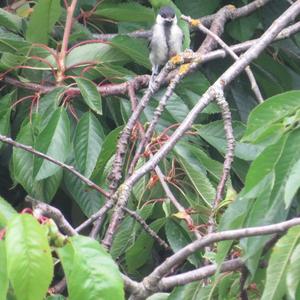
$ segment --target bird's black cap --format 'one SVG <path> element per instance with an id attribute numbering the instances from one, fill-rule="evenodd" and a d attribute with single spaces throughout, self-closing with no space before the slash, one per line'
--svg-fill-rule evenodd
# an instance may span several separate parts
<path id="1" fill-rule="evenodd" d="M 174 18 L 175 14 L 175 13 L 174 9 L 168 6 L 164 6 L 166 7 L 162 7 L 159 12 L 159 16 L 160 15 L 164 18 Z"/>

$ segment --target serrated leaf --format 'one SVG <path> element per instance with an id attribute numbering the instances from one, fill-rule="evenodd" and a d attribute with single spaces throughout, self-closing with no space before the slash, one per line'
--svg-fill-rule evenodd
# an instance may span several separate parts
<path id="1" fill-rule="evenodd" d="M 201 137 L 223 154 L 226 152 L 227 142 L 225 136 L 223 121 L 217 121 L 204 125 L 196 125 L 194 126 L 198 132 Z M 260 153 L 264 147 L 262 146 L 254 145 L 247 143 L 242 143 L 237 141 L 236 143 L 234 155 L 237 157 L 244 160 L 254 160 Z M 244 130 L 244 125 L 240 122 L 234 121 L 233 124 L 234 135 L 237 140 L 240 138 Z"/>
<path id="2" fill-rule="evenodd" d="M 116 149 L 117 142 L 121 131 L 122 131 L 123 127 L 123 126 L 122 126 L 113 130 L 106 136 L 102 145 L 101 151 L 97 161 L 96 166 L 93 172 L 92 176 L 92 180 L 95 180 L 95 182 L 100 182 L 104 171 L 104 169 L 107 163 L 114 154 Z"/>
<path id="3" fill-rule="evenodd" d="M 96 165 L 101 148 L 102 144 L 103 144 L 104 136 L 101 123 L 97 119 L 91 112 L 87 112 L 81 117 L 76 129 L 74 140 L 74 148 L 76 163 L 78 167 L 80 172 L 86 177 L 90 177 Z"/>
<path id="4" fill-rule="evenodd" d="M 44 126 L 44 124 L 48 124 L 48 122 L 53 113 L 55 112 L 59 105 L 59 101 L 64 92 L 65 88 L 61 87 L 57 87 L 59 88 L 56 88 L 50 92 L 42 96 L 40 100 L 39 101 L 38 112 L 41 116 L 42 121 Z"/>
<path id="5" fill-rule="evenodd" d="M 300 281 L 299 271 L 300 267 L 300 244 L 298 244 L 295 248 L 291 256 L 289 265 L 287 269 L 287 273 L 286 280 L 287 291 L 292 300 L 296 300 L 296 294 Z"/>
<path id="6" fill-rule="evenodd" d="M 169 299 L 168 296 L 169 298 L 169 293 L 156 293 L 146 299 L 147 300 L 165 300 Z"/>
<path id="7" fill-rule="evenodd" d="M 75 80 L 79 88 L 84 101 L 89 107 L 91 109 L 96 112 L 96 113 L 101 115 L 102 113 L 102 103 L 101 96 L 97 89 L 96 85 L 91 81 L 87 79 L 83 78 L 75 78 Z"/>
<path id="8" fill-rule="evenodd" d="M 147 46 L 146 43 L 140 40 L 132 38 L 127 36 L 122 36 L 122 35 L 116 37 L 112 39 L 111 44 L 122 52 L 127 55 L 135 62 L 145 67 L 150 70 L 151 69 L 151 65 L 149 61 L 149 51 Z"/>
<path id="9" fill-rule="evenodd" d="M 68 116 L 65 110 L 60 108 L 55 111 L 50 119 L 48 124 L 42 131 L 38 136 L 36 142 L 35 146 L 36 150 L 48 155 L 53 158 L 59 161 L 64 162 L 68 154 L 69 147 L 70 133 L 70 124 Z M 53 175 L 58 171 L 60 167 L 56 165 L 49 161 L 36 157 L 34 157 L 34 164 L 33 175 L 36 180 L 40 180 L 44 179 Z"/>
<path id="10" fill-rule="evenodd" d="M 285 187 L 284 196 L 285 207 L 287 208 L 290 207 L 291 203 L 292 200 L 299 188 L 300 178 L 300 160 L 293 165 L 289 175 L 288 175 Z"/>
<path id="11" fill-rule="evenodd" d="M 26 41 L 18 35 L 12 33 L 4 32 L 0 32 L 0 51 L 5 52 L 15 53 L 20 52 L 20 49 L 28 48 L 30 47 L 30 43 Z"/>
<path id="12" fill-rule="evenodd" d="M 168 300 L 180 300 L 184 299 L 195 300 L 207 300 L 212 287 L 211 285 L 205 286 L 204 286 L 200 283 L 197 281 L 185 285 L 183 286 L 176 287 L 172 292 L 169 297 Z"/>
<path id="13" fill-rule="evenodd" d="M 138 3 L 131 2 L 129 3 L 113 3 L 115 4 L 105 3 L 101 4 L 95 12 L 95 15 L 123 22 L 153 22 L 155 17 L 153 10 L 149 8 Z"/>
<path id="14" fill-rule="evenodd" d="M 0 196 L 0 228 L 6 226 L 7 224 L 17 213 L 13 207 L 5 200 Z"/>
<path id="15" fill-rule="evenodd" d="M 95 43 L 83 45 L 76 47 L 69 52 L 66 58 L 66 67 L 69 68 L 77 66 L 87 65 L 89 63 L 94 62 L 92 63 L 106 64 L 115 63 L 122 64 L 129 61 L 128 56 L 124 54 L 115 48 L 110 45 L 106 43 L 101 43 L 99 40 L 99 43 Z M 53 57 L 48 57 L 47 60 L 53 64 L 55 64 Z"/>
<path id="16" fill-rule="evenodd" d="M 46 228 L 40 225 L 36 219 L 32 216 L 27 214 L 23 214 L 15 217 L 8 225 L 5 239 L 5 243 L 7 252 L 7 256 L 8 276 L 13 287 L 18 300 L 41 300 L 46 294 L 52 279 L 53 273 L 53 265 L 50 247 L 48 243 Z"/>
<path id="17" fill-rule="evenodd" d="M 22 19 L 18 16 L 7 11 L 1 8 L 0 9 L 0 26 L 4 26 L 5 27 L 9 30 L 16 31 L 20 31 L 22 22 Z"/>
<path id="18" fill-rule="evenodd" d="M 45 299 L 48 300 L 65 300 L 65 297 L 61 295 L 51 295 L 53 296 L 49 296 Z"/>
<path id="19" fill-rule="evenodd" d="M 4 95 L 0 100 L 0 134 L 4 135 L 8 135 L 10 131 L 10 124 L 11 106 L 14 93 L 15 92 L 11 92 L 11 93 Z M 2 142 L 1 144 L 0 142 L 0 149 L 3 145 Z"/>
<path id="20" fill-rule="evenodd" d="M 123 284 L 120 273 L 117 266 L 110 256 L 98 242 L 90 238 L 82 236 L 75 236 L 70 239 L 70 244 L 62 248 L 58 249 L 58 252 L 66 275 L 69 297 L 70 300 L 81 300 L 108 299 L 123 300 L 124 298 Z"/>
<path id="21" fill-rule="evenodd" d="M 289 207 L 284 208 L 286 205 L 283 200 L 284 192 L 286 187 L 286 183 L 295 164 L 299 160 L 300 156 L 297 145 L 300 143 L 300 130 L 298 129 L 286 135 L 286 139 L 283 141 L 281 150 L 279 155 L 269 153 L 269 155 L 274 155 L 275 160 L 273 165 L 269 165 L 269 169 L 263 163 L 270 160 L 266 155 L 263 162 L 261 159 L 260 162 L 256 164 L 256 172 L 251 176 L 256 176 L 259 183 L 259 170 L 262 173 L 270 172 L 274 179 L 266 185 L 270 187 L 266 191 L 262 192 L 253 203 L 252 208 L 248 212 L 248 219 L 244 226 L 247 227 L 258 226 L 277 223 L 285 220 L 289 211 Z M 248 268 L 254 272 L 258 262 L 259 254 L 268 238 L 269 237 L 253 237 L 251 238 L 245 238 L 240 242 L 243 247 L 246 255 L 249 259 L 247 263 Z M 246 180 L 246 188 L 249 181 Z"/>
<path id="22" fill-rule="evenodd" d="M 133 228 L 134 230 L 135 221 L 130 216 L 126 216 L 122 222 L 119 227 L 119 229 L 116 233 L 113 240 L 110 252 L 113 259 L 116 259 L 122 255 L 125 251 L 134 241 L 134 233 Z"/>
<path id="23" fill-rule="evenodd" d="M 179 223 L 169 219 L 166 224 L 165 229 L 167 238 L 170 245 L 174 253 L 175 253 L 184 247 L 192 242 L 192 240 L 186 231 Z M 201 258 L 199 254 L 194 254 L 190 256 L 189 255 L 188 259 L 190 263 L 196 267 L 197 267 L 202 264 L 201 263 Z"/>
<path id="24" fill-rule="evenodd" d="M 244 134 L 243 140 L 247 141 L 254 142 L 272 125 L 285 117 L 290 115 L 296 112 L 300 107 L 300 91 L 290 91 L 285 93 L 274 96 L 268 99 L 258 106 L 250 113 L 248 121 L 247 128 Z"/>
<path id="25" fill-rule="evenodd" d="M 118 230 L 115 235 L 113 241 L 110 251 L 110 253 L 114 260 L 123 255 L 127 248 L 129 248 L 133 244 L 137 234 L 141 229 L 141 225 L 134 220 L 131 216 L 126 216 L 120 225 Z M 147 205 L 135 212 L 145 220 L 149 218 L 152 213 L 155 204 L 150 204 L 152 205 Z"/>
<path id="26" fill-rule="evenodd" d="M 286 281 L 286 275 L 290 260 L 293 253 L 295 249 L 299 242 L 300 234 L 300 226 L 296 226 L 288 230 L 287 234 L 278 241 L 274 247 L 270 258 L 269 263 L 267 270 L 266 281 L 265 288 L 261 300 L 280 300 L 288 291 L 285 283 Z"/>
<path id="27" fill-rule="evenodd" d="M 58 170 L 55 174 L 43 180 L 39 181 L 34 180 L 33 175 L 33 170 L 34 156 L 33 154 L 18 148 L 13 148 L 12 169 L 11 167 L 12 176 L 15 181 L 22 185 L 22 187 L 26 190 L 28 194 L 43 201 L 50 202 L 54 196 L 58 188 L 62 178 L 62 170 Z M 21 128 L 16 139 L 16 141 L 26 145 L 31 146 L 34 144 L 34 127 L 32 123 L 28 122 L 24 124 Z"/>
<path id="28" fill-rule="evenodd" d="M 64 171 L 64 184 L 67 191 L 76 202 L 84 214 L 88 217 L 97 212 L 102 206 L 104 202 L 103 195 L 96 191 L 97 190 L 90 189 L 77 177 L 69 172 Z"/>
<path id="29" fill-rule="evenodd" d="M 34 6 L 32 14 L 29 21 L 26 33 L 26 39 L 31 42 L 36 43 L 41 43 L 48 44 L 48 35 L 51 31 L 54 25 L 59 18 L 61 13 L 61 8 L 59 0 L 44 0 L 40 1 Z"/>
<path id="30" fill-rule="evenodd" d="M 153 237 L 152 239 L 147 232 L 143 231 L 139 236 L 132 247 L 126 252 L 125 257 L 129 272 L 133 272 L 144 265 L 148 260 L 154 243 Z M 162 219 L 157 219 L 149 225 L 151 229 L 155 231 L 156 232 L 158 232 L 165 223 L 165 218 L 160 218 Z"/>
<path id="31" fill-rule="evenodd" d="M 0 300 L 7 300 L 7 292 L 9 284 L 7 270 L 7 264 L 6 251 L 5 244 L 3 240 L 0 240 Z"/>
<path id="32" fill-rule="evenodd" d="M 210 206 L 215 196 L 215 189 L 210 181 L 207 176 L 205 171 L 196 160 L 191 160 L 191 158 L 186 156 L 182 153 L 177 153 L 177 155 L 179 162 L 185 171 L 192 183 L 198 193 L 207 205 Z"/>

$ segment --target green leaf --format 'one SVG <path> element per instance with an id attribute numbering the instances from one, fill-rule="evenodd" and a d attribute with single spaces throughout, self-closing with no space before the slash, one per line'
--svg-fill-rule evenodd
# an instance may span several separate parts
<path id="1" fill-rule="evenodd" d="M 79 88 L 84 101 L 89 107 L 91 109 L 96 112 L 96 113 L 101 115 L 102 113 L 102 103 L 101 96 L 97 89 L 96 85 L 91 81 L 87 79 L 83 78 L 75 78 L 75 80 Z"/>
<path id="2" fill-rule="evenodd" d="M 167 293 L 156 293 L 146 299 L 147 300 L 166 300 L 170 298 L 168 298 L 169 294 Z"/>
<path id="3" fill-rule="evenodd" d="M 111 249 L 110 248 L 110 253 L 114 260 L 123 255 L 127 248 L 133 245 L 135 239 L 138 233 L 141 229 L 141 225 L 136 222 L 131 216 L 126 216 L 120 225 L 118 230 L 114 237 Z M 152 213 L 155 204 L 150 204 L 152 205 L 147 205 L 140 209 L 135 212 L 145 220 L 149 218 Z"/>
<path id="4" fill-rule="evenodd" d="M 116 149 L 118 139 L 121 131 L 122 131 L 123 127 L 124 126 L 119 126 L 121 127 L 116 128 L 113 130 L 106 136 L 102 145 L 101 151 L 97 161 L 96 166 L 92 175 L 92 179 L 96 182 L 100 182 L 106 165 L 110 159 L 114 154 Z"/>
<path id="5" fill-rule="evenodd" d="M 11 108 L 12 100 L 14 95 L 14 91 L 8 94 L 7 94 L 0 99 L 0 134 L 5 135 L 9 135 L 10 129 L 10 124 Z M 0 143 L 0 148 L 3 146 L 3 145 L 4 144 Z"/>
<path id="6" fill-rule="evenodd" d="M 169 297 L 168 300 L 180 300 L 184 299 L 195 300 L 207 300 L 212 287 L 210 285 L 206 286 L 204 286 L 200 283 L 197 281 L 185 285 L 183 286 L 176 287 L 172 292 Z"/>
<path id="7" fill-rule="evenodd" d="M 299 271 L 300 267 L 300 244 L 298 244 L 295 248 L 291 256 L 289 265 L 287 269 L 287 273 L 286 280 L 287 291 L 292 300 L 296 300 L 296 294 L 300 281 Z"/>
<path id="8" fill-rule="evenodd" d="M 95 116 L 91 112 L 87 112 L 81 117 L 76 129 L 74 140 L 74 147 L 76 163 L 78 167 L 80 172 L 86 177 L 90 177 L 96 165 L 97 160 L 103 143 L 104 136 L 101 124 Z"/>
<path id="9" fill-rule="evenodd" d="M 39 181 L 34 180 L 33 175 L 33 170 L 34 156 L 33 154 L 18 148 L 14 148 L 13 150 L 12 169 L 11 167 L 12 176 L 27 192 L 29 194 L 39 199 L 48 202 L 50 202 L 54 196 L 58 188 L 62 178 L 62 170 L 59 169 L 55 174 L 43 180 Z M 31 146 L 34 144 L 34 131 L 35 131 L 33 123 L 27 122 L 25 121 L 20 130 L 15 140 L 26 145 Z"/>
<path id="10" fill-rule="evenodd" d="M 226 152 L 227 144 L 227 140 L 226 142 L 225 135 L 223 121 L 217 121 L 204 125 L 194 125 L 201 137 L 223 154 Z M 235 153 L 234 151 L 235 156 L 241 159 L 248 161 L 254 160 L 259 154 L 263 150 L 262 146 L 253 145 L 248 143 L 242 143 L 237 141 L 235 147 Z M 238 141 L 241 135 L 244 130 L 244 125 L 240 122 L 234 121 L 233 124 L 234 136 Z"/>
<path id="11" fill-rule="evenodd" d="M 149 236 L 148 232 L 143 231 L 139 236 L 134 244 L 126 253 L 125 257 L 127 266 L 128 266 L 128 270 L 130 273 L 133 272 L 144 265 L 149 259 L 154 242 L 153 238 Z M 160 218 L 162 219 L 157 219 L 149 225 L 151 229 L 155 231 L 156 232 L 158 232 L 165 223 L 165 218 Z"/>
<path id="12" fill-rule="evenodd" d="M 202 198 L 207 205 L 210 206 L 215 196 L 215 189 L 207 176 L 206 171 L 193 156 L 191 156 L 187 149 L 184 149 L 177 146 L 176 151 L 177 157 L 181 166 L 182 166 L 192 183 L 198 193 Z"/>
<path id="13" fill-rule="evenodd" d="M 276 223 L 285 220 L 289 211 L 289 206 L 287 207 L 283 200 L 286 187 L 286 183 L 296 162 L 300 159 L 300 154 L 297 146 L 300 142 L 300 130 L 298 129 L 286 135 L 286 139 L 282 143 L 283 147 L 278 155 L 269 153 L 269 155 L 273 155 L 277 159 L 273 166 L 267 167 L 266 165 L 256 164 L 257 171 L 251 175 L 254 177 L 259 177 L 259 167 L 261 173 L 272 172 L 274 180 L 270 182 L 269 187 L 265 192 L 260 194 L 257 198 L 252 207 L 248 212 L 248 219 L 244 226 L 247 227 L 258 226 Z M 269 238 L 268 236 L 260 237 L 245 238 L 240 242 L 245 251 L 245 255 L 250 258 L 247 264 L 253 274 L 259 259 L 259 252 L 262 250 L 265 243 Z M 250 182 L 246 180 L 246 186 Z M 267 161 L 267 156 L 263 161 Z M 299 183 L 296 184 L 299 188 Z M 273 146 L 269 146 L 270 149 Z"/>
<path id="14" fill-rule="evenodd" d="M 7 224 L 17 213 L 13 207 L 5 200 L 0 196 L 0 228 L 3 227 L 5 227 Z M 1 288 L 0 290 L 1 292 Z"/>
<path id="15" fill-rule="evenodd" d="M 53 158 L 59 161 L 64 162 L 68 154 L 69 147 L 70 131 L 70 124 L 68 116 L 65 110 L 60 108 L 55 111 L 50 119 L 48 124 L 42 131 L 38 136 L 36 142 L 35 146 L 36 150 L 48 155 Z M 41 180 L 47 178 L 54 174 L 58 171 L 60 167 L 47 160 L 43 160 L 42 158 L 34 157 L 34 167 L 33 174 L 36 180 Z"/>
<path id="16" fill-rule="evenodd" d="M 122 35 L 116 37 L 112 39 L 111 44 L 118 49 L 123 53 L 129 56 L 132 60 L 138 64 L 143 66 L 150 70 L 151 69 L 151 65 L 149 61 L 149 51 L 147 46 L 146 43 L 140 40 L 132 38 L 127 36 L 122 36 Z"/>
<path id="17" fill-rule="evenodd" d="M 38 2 L 34 7 L 34 9 L 29 21 L 26 33 L 26 39 L 31 42 L 35 43 L 39 43 L 48 44 L 48 34 L 51 32 L 54 25 L 59 18 L 61 13 L 61 8 L 59 0 L 44 0 Z"/>
<path id="18" fill-rule="evenodd" d="M 5 32 L 1 32 L 0 30 L 0 51 L 5 52 L 15 53 L 20 51 L 20 49 L 28 49 L 30 45 L 30 43 L 26 41 L 18 35 L 11 33 Z"/>
<path id="19" fill-rule="evenodd" d="M 49 296 L 45 299 L 48 300 L 65 300 L 65 297 L 61 295 L 51 295 L 53 296 Z"/>
<path id="20" fill-rule="evenodd" d="M 103 195 L 96 191 L 97 190 L 90 189 L 77 177 L 69 172 L 65 171 L 63 181 L 64 179 L 64 184 L 67 191 L 76 202 L 84 214 L 88 217 L 97 212 L 102 206 L 104 202 Z"/>
<path id="21" fill-rule="evenodd" d="M 200 1 L 193 1 L 179 0 L 174 1 L 176 2 L 177 7 L 181 10 L 183 14 L 188 15 L 194 18 L 199 18 L 199 17 L 208 15 L 214 13 L 218 7 L 220 0 Z M 153 0 L 149 1 L 152 2 L 157 1 L 159 0 Z"/>
<path id="22" fill-rule="evenodd" d="M 285 117 L 289 116 L 295 113 L 300 107 L 300 91 L 290 91 L 285 93 L 274 96 L 265 101 L 260 105 L 258 106 L 250 113 L 246 131 L 245 131 L 243 139 L 245 141 L 254 142 L 272 125 L 278 122 Z"/>
<path id="23" fill-rule="evenodd" d="M 236 40 L 241 42 L 244 41 L 251 39 L 255 32 L 255 30 L 259 25 L 259 15 L 256 13 L 249 15 L 243 18 L 239 18 L 229 23 L 227 27 L 228 31 L 229 34 Z"/>
<path id="24" fill-rule="evenodd" d="M 16 31 L 20 31 L 22 23 L 22 19 L 18 16 L 15 14 L 10 13 L 7 11 L 1 8 L 0 9 L 0 26 L 4 26 L 5 27 L 9 30 Z"/>
<path id="25" fill-rule="evenodd" d="M 248 171 L 245 183 L 244 193 L 247 193 L 257 185 L 275 168 L 277 161 L 280 157 L 282 151 L 285 145 L 286 139 L 286 135 L 280 139 L 280 141 L 275 144 L 268 147 L 258 156 L 256 160 L 254 160 L 250 167 L 249 171 Z"/>
<path id="26" fill-rule="evenodd" d="M 116 63 L 121 64 L 129 61 L 127 55 L 125 55 L 117 49 L 106 43 L 101 43 L 99 40 L 99 43 L 95 43 L 87 44 L 76 47 L 69 52 L 66 58 L 66 67 L 69 68 L 77 66 L 82 66 L 87 65 L 92 62 L 95 63 L 103 64 Z M 53 57 L 46 58 L 53 64 L 55 63 Z"/>
<path id="27" fill-rule="evenodd" d="M 120 300 L 124 299 L 123 283 L 117 266 L 110 256 L 97 241 L 87 237 L 81 236 L 75 236 L 70 239 L 70 243 L 65 246 L 65 247 L 58 249 L 58 252 L 66 275 L 69 297 L 70 300 L 78 300 L 111 299 Z"/>
<path id="28" fill-rule="evenodd" d="M 56 110 L 58 108 L 61 97 L 62 96 L 65 89 L 66 88 L 61 87 L 57 87 L 59 88 L 56 88 L 50 92 L 42 96 L 40 100 L 39 101 L 38 114 L 42 116 L 41 117 L 43 125 L 47 125 L 49 120 L 52 115 Z"/>
<path id="29" fill-rule="evenodd" d="M 300 178 L 300 160 L 298 160 L 291 168 L 288 177 L 286 178 L 286 182 L 284 194 L 284 198 L 285 206 L 286 208 L 290 207 L 291 203 L 292 200 L 299 188 Z"/>
<path id="30" fill-rule="evenodd" d="M 219 182 L 220 179 L 223 171 L 223 165 L 219 162 L 211 158 L 200 148 L 189 143 L 184 142 L 180 142 L 176 144 L 175 149 L 174 147 L 175 152 L 183 153 L 188 149 L 191 155 L 200 163 L 202 167 L 204 167 L 209 174 L 210 174 Z"/>
<path id="31" fill-rule="evenodd" d="M 110 252 L 113 259 L 116 259 L 120 257 L 124 253 L 127 248 L 133 244 L 135 232 L 134 231 L 135 221 L 130 216 L 126 216 L 122 222 L 119 228 L 114 237 L 112 245 Z"/>
<path id="32" fill-rule="evenodd" d="M 46 294 L 52 279 L 53 273 L 53 265 L 50 246 L 49 248 L 46 228 L 40 225 L 36 219 L 33 216 L 26 214 L 16 216 L 8 225 L 5 241 L 6 244 L 7 256 L 8 276 L 13 287 L 18 300 L 41 300 Z"/>
<path id="33" fill-rule="evenodd" d="M 13 164 L 12 162 L 13 177 L 18 183 L 22 185 L 25 190 L 29 193 L 32 193 L 33 189 L 33 154 L 29 152 L 17 148 L 13 148 Z M 28 122 L 22 126 L 16 138 L 17 142 L 30 146 L 34 145 L 33 144 L 33 132 L 32 125 Z"/>
<path id="34" fill-rule="evenodd" d="M 153 22 L 155 17 L 153 10 L 147 7 L 133 2 L 128 3 L 119 3 L 121 4 L 115 3 L 111 4 L 109 3 L 104 3 L 98 6 L 98 7 L 94 14 L 98 16 L 123 22 Z"/>
<path id="35" fill-rule="evenodd" d="M 187 232 L 179 223 L 172 220 L 173 219 L 168 219 L 165 228 L 167 238 L 170 245 L 174 253 L 175 253 L 193 241 Z M 197 253 L 194 254 L 188 257 L 189 262 L 196 267 L 197 267 L 201 265 L 201 256 Z"/>
<path id="36" fill-rule="evenodd" d="M 286 276 L 291 257 L 295 249 L 299 242 L 300 234 L 300 226 L 296 226 L 290 229 L 289 229 L 288 233 L 277 242 L 272 252 L 267 270 L 266 281 L 265 288 L 261 300 L 280 300 L 288 291 L 285 283 L 286 281 Z"/>
<path id="37" fill-rule="evenodd" d="M 0 240 L 0 300 L 7 300 L 7 292 L 9 284 L 7 270 L 7 264 L 6 251 L 5 244 L 3 240 Z"/>

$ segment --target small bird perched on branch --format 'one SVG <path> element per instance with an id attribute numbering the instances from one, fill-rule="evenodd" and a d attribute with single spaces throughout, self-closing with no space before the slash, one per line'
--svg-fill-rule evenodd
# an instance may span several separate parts
<path id="1" fill-rule="evenodd" d="M 166 6 L 161 8 L 156 18 L 156 21 L 152 29 L 152 36 L 150 44 L 151 49 L 150 54 L 150 59 L 152 66 L 152 75 L 150 80 L 149 87 L 151 88 L 158 73 L 160 67 L 164 65 L 169 59 L 171 57 L 181 52 L 182 51 L 183 37 L 183 32 L 177 24 L 177 19 L 174 9 L 168 6 Z"/>

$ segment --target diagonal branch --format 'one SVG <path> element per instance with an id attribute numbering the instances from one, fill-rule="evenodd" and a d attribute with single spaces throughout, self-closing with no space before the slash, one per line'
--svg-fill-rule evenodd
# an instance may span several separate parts
<path id="1" fill-rule="evenodd" d="M 216 93 L 223 89 L 250 64 L 274 39 L 283 28 L 294 19 L 300 12 L 300 1 L 298 1 L 290 7 L 278 18 L 252 47 L 219 77 L 219 78 L 203 95 L 198 102 L 183 121 L 170 138 L 152 158 L 132 174 L 120 187 L 117 193 L 118 197 L 117 207 L 121 207 L 126 205 L 132 189 L 135 183 L 148 172 L 155 168 L 160 161 L 170 152 L 178 141 L 192 125 L 198 114 L 200 112 L 210 103 L 215 99 Z M 112 238 L 112 234 L 117 228 L 120 222 L 121 215 L 116 214 L 117 208 L 108 227 L 114 228 L 114 231 L 108 229 L 105 240 L 111 242 Z"/>
<path id="2" fill-rule="evenodd" d="M 16 148 L 18 148 L 31 153 L 37 156 L 47 160 L 61 167 L 71 173 L 77 177 L 89 187 L 99 192 L 103 195 L 107 197 L 108 193 L 103 189 L 77 171 L 76 171 L 74 167 L 61 162 L 43 153 L 36 150 L 30 146 L 19 143 L 15 141 L 9 137 L 2 135 L 0 135 L 0 141 L 4 143 L 8 144 Z"/>

